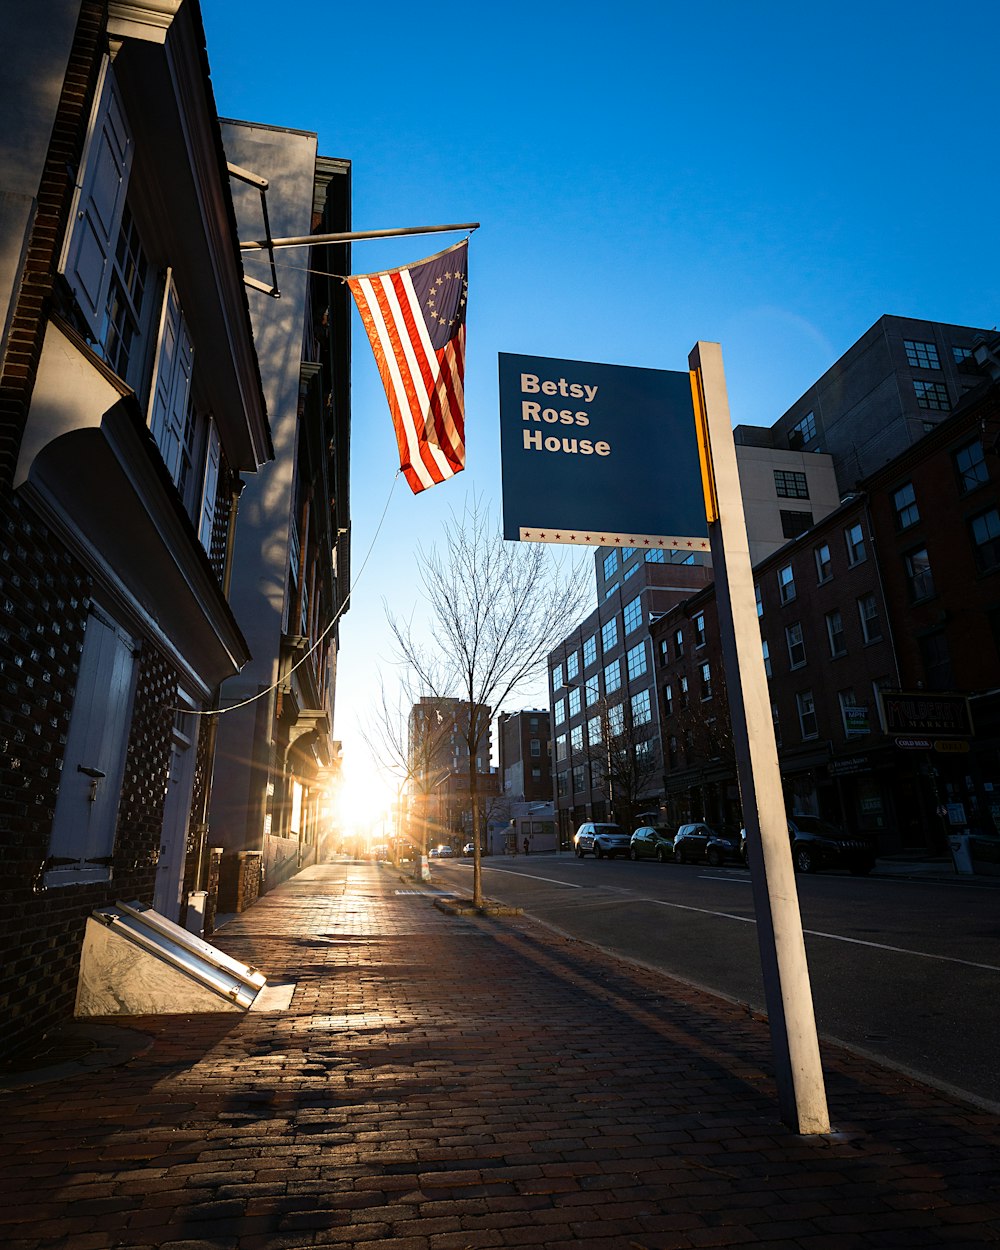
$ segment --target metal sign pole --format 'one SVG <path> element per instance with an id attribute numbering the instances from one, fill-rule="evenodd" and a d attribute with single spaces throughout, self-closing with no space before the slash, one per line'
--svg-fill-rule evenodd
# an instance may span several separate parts
<path id="1" fill-rule="evenodd" d="M 748 851 L 766 1003 L 774 1053 L 780 1112 L 784 1122 L 801 1134 L 828 1134 L 830 1126 L 769 698 L 763 660 L 747 534 L 720 345 L 698 341 L 688 358 L 703 452 L 716 597 Z"/>

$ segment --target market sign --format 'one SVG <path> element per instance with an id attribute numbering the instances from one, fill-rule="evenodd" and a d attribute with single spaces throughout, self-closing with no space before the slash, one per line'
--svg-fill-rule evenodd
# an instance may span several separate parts
<path id="1" fill-rule="evenodd" d="M 881 690 L 880 695 L 880 712 L 883 730 L 886 734 L 910 737 L 961 738 L 974 736 L 968 697 L 958 694 L 920 691 L 910 692 Z"/>
<path id="2" fill-rule="evenodd" d="M 690 373 L 500 353 L 499 366 L 502 481 L 504 538 L 512 540 L 706 551 L 710 550 L 701 464 L 695 422 Z"/>

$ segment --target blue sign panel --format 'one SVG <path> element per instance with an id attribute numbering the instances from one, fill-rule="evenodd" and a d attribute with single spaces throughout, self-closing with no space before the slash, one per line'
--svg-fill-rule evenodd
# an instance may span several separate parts
<path id="1" fill-rule="evenodd" d="M 499 378 L 504 538 L 516 540 L 578 542 L 589 545 L 684 546 L 707 551 L 707 523 L 689 373 L 500 353 Z"/>

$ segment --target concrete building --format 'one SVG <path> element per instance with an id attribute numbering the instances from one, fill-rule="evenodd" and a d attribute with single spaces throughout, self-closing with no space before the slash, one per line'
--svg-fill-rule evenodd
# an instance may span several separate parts
<path id="1" fill-rule="evenodd" d="M 185 859 L 203 813 L 212 761 L 207 717 L 219 686 L 250 658 L 247 638 L 226 597 L 242 472 L 253 474 L 273 453 L 251 327 L 228 172 L 208 72 L 199 8 L 188 0 L 118 3 L 58 0 L 50 4 L 7 4 L 0 93 L 6 123 L 0 145 L 0 314 L 4 326 L 0 367 L 0 512 L 3 518 L 0 743 L 3 967 L 0 973 L 0 1049 L 9 1050 L 72 1014 L 85 921 L 94 909 L 121 899 L 140 899 L 175 921 L 183 917 Z"/>
<path id="2" fill-rule="evenodd" d="M 280 299 L 265 293 L 274 280 L 267 251 L 247 254 L 247 273 L 258 285 L 250 293 L 251 314 L 276 456 L 244 490 L 240 500 L 240 530 L 233 561 L 231 603 L 246 627 L 252 658 L 221 690 L 215 773 L 207 838 L 223 850 L 223 909 L 242 910 L 261 888 L 267 889 L 322 854 L 327 787 L 337 773 L 340 752 L 333 731 L 339 624 L 350 583 L 350 307 L 347 286 L 327 275 L 350 272 L 349 244 L 280 250 L 274 255 Z M 223 121 L 222 136 L 229 162 L 268 182 L 265 198 L 271 238 L 349 231 L 351 225 L 350 162 L 319 156 L 316 134 L 245 122 Z M 236 210 L 242 240 L 262 239 L 266 232 L 260 189 L 254 182 L 236 184 Z"/>
<path id="3" fill-rule="evenodd" d="M 885 314 L 823 374 L 771 427 L 738 425 L 733 433 L 738 445 L 830 454 L 842 495 L 920 439 L 951 411 L 974 382 L 961 368 L 977 340 L 990 332 L 982 329 Z"/>
<path id="4" fill-rule="evenodd" d="M 587 819 L 611 819 L 615 809 L 614 774 L 618 774 L 618 819 L 631 819 L 631 808 L 656 808 L 662 794 L 659 719 L 649 634 L 650 621 L 707 584 L 712 572 L 702 564 L 668 564 L 660 550 L 602 549 L 595 552 L 595 574 L 598 590 L 598 608 L 548 656 L 549 693 L 552 710 L 552 763 L 555 801 L 561 839 L 566 842 L 578 824 Z M 629 760 L 638 754 L 638 765 L 630 769 Z"/>

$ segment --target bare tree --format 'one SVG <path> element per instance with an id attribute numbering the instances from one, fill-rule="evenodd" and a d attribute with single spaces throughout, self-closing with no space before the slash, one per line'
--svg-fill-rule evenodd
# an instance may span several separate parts
<path id="1" fill-rule="evenodd" d="M 659 773 L 655 740 L 646 726 L 636 725 L 625 702 L 613 703 L 603 696 L 589 710 L 589 719 L 584 728 L 583 754 L 590 764 L 592 777 L 601 779 L 610 815 L 627 829 L 631 829 L 636 816 L 643 806 L 643 794 Z"/>
<path id="2" fill-rule="evenodd" d="M 564 570 L 543 544 L 506 542 L 483 500 L 473 496 L 445 525 L 441 548 L 419 549 L 417 558 L 424 598 L 429 610 L 429 642 L 418 637 L 411 621 L 402 621 L 386 611 L 400 659 L 421 686 L 438 698 L 458 698 L 467 706 L 458 725 L 468 753 L 468 782 L 473 815 L 474 875 L 473 902 L 482 904 L 480 795 L 478 783 L 479 752 L 487 740 L 491 714 L 534 677 L 550 652 L 585 613 L 589 589 L 578 564 Z"/>

